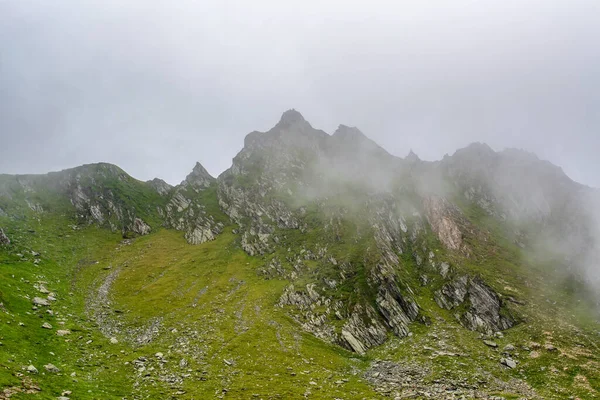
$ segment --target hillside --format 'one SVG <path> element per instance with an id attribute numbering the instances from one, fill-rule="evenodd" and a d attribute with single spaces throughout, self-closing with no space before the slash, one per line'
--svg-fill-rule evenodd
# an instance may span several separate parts
<path id="1" fill-rule="evenodd" d="M 600 304 L 597 290 L 600 247 L 600 196 L 597 191 L 572 181 L 560 168 L 518 149 L 496 152 L 484 144 L 475 143 L 437 162 L 421 161 L 414 153 L 403 159 L 390 154 L 355 128 L 341 125 L 332 135 L 312 127 L 296 110 L 288 110 L 269 132 L 250 132 L 230 168 L 215 179 L 198 163 L 180 185 L 172 186 L 159 179 L 141 183 L 113 164 L 93 164 L 44 175 L 0 175 L 0 398 L 87 399 L 309 398 L 348 399 L 407 398 L 462 399 L 590 399 L 600 397 Z"/>

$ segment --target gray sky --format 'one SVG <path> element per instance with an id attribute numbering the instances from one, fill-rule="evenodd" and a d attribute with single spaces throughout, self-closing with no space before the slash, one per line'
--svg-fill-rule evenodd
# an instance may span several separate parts
<path id="1" fill-rule="evenodd" d="M 199 160 L 214 176 L 227 169 L 249 131 L 270 129 L 286 109 L 296 108 L 316 127 L 331 133 L 341 123 L 357 127 L 392 153 L 403 157 L 411 148 L 424 159 L 438 159 L 474 141 L 483 141 L 498 150 L 508 147 L 524 148 L 563 167 L 573 179 L 600 188 L 600 2 L 596 0 L 362 1 L 172 1 L 0 0 L 0 173 L 38 173 L 99 161 L 113 162 L 143 181 L 157 176 L 178 184 Z"/>

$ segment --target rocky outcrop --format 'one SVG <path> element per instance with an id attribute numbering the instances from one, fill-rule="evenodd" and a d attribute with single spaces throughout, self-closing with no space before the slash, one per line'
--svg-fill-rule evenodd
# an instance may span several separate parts
<path id="1" fill-rule="evenodd" d="M 397 276 L 392 266 L 381 263 L 374 267 L 371 274 L 372 278 L 371 284 L 373 288 L 377 290 L 376 305 L 386 324 L 396 336 L 403 337 L 409 335 L 409 324 L 417 318 L 419 311 L 418 305 L 411 297 L 412 291 L 405 285 L 405 294 L 401 291 Z"/>
<path id="2" fill-rule="evenodd" d="M 465 275 L 457 278 L 451 282 L 444 285 L 441 289 L 436 292 L 434 297 L 437 304 L 442 308 L 450 310 L 457 310 L 456 316 L 462 325 L 471 330 L 487 333 L 508 329 L 515 325 L 516 321 L 504 307 L 499 295 L 478 277 L 470 277 Z"/>
<path id="3" fill-rule="evenodd" d="M 223 223 L 215 221 L 215 213 L 220 213 L 220 210 L 208 211 L 206 206 L 207 202 L 217 202 L 216 193 L 208 188 L 214 187 L 216 181 L 201 164 L 197 163 L 193 170 L 182 183 L 171 190 L 166 196 L 168 198 L 167 203 L 159 212 L 164 221 L 166 227 L 185 232 L 184 237 L 189 244 L 197 245 L 214 240 L 224 227 Z"/>
<path id="4" fill-rule="evenodd" d="M 11 242 L 9 238 L 4 232 L 2 228 L 0 228 L 0 245 L 9 245 Z"/>
<path id="5" fill-rule="evenodd" d="M 203 225 L 198 225 L 191 230 L 185 233 L 185 238 L 188 243 L 195 245 L 201 244 L 210 241 L 214 240 L 216 236 L 221 230 L 213 231 L 209 226 Z"/>
<path id="6" fill-rule="evenodd" d="M 383 344 L 387 339 L 387 330 L 384 325 L 380 322 L 375 310 L 370 306 L 363 307 L 357 304 L 352 314 L 341 330 L 341 336 L 342 344 L 359 354 L 363 354 L 370 348 Z"/>
<path id="7" fill-rule="evenodd" d="M 145 235 L 149 234 L 151 230 L 150 226 L 145 223 L 144 221 L 139 218 L 135 218 L 132 225 L 131 230 L 137 234 L 141 235 Z"/>
<path id="8" fill-rule="evenodd" d="M 436 196 L 428 196 L 423 199 L 427 219 L 432 229 L 437 235 L 441 243 L 447 248 L 451 250 L 459 250 L 464 249 L 463 240 L 463 235 L 456 221 L 459 217 L 460 212 L 456 207 L 452 205 L 444 198 Z"/>
<path id="9" fill-rule="evenodd" d="M 293 284 L 286 288 L 279 301 L 279 306 L 294 306 L 299 312 L 293 313 L 294 318 L 299 322 L 304 330 L 313 334 L 317 337 L 331 343 L 335 343 L 339 341 L 337 332 L 334 326 L 330 322 L 329 316 L 334 315 L 341 307 L 341 303 L 332 304 L 331 299 L 321 295 L 317 290 L 315 284 L 308 284 L 301 290 L 296 290 Z"/>
<path id="10" fill-rule="evenodd" d="M 387 339 L 388 331 L 377 312 L 369 305 L 355 305 L 351 314 L 347 315 L 342 301 L 333 301 L 328 297 L 319 293 L 315 284 L 309 284 L 304 288 L 298 291 L 292 284 L 285 290 L 279 301 L 280 307 L 292 306 L 299 311 L 291 313 L 301 325 L 304 330 L 313 334 L 317 337 L 326 341 L 337 344 L 347 349 L 363 354 L 370 348 L 384 343 Z M 341 329 L 336 326 L 335 320 L 344 320 L 345 322 Z"/>

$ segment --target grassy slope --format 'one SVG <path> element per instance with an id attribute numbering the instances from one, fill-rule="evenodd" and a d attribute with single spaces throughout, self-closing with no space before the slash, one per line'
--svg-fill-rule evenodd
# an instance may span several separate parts
<path id="1" fill-rule="evenodd" d="M 120 246 L 121 237 L 106 230 L 89 227 L 74 234 L 67 226 L 70 220 L 43 220 L 30 225 L 3 223 L 14 244 L 7 250 L 0 250 L 0 291 L 7 313 L 0 313 L 2 351 L 0 355 L 0 387 L 21 386 L 19 372 L 28 375 L 22 368 L 33 363 L 41 374 L 32 376 L 42 389 L 40 396 L 46 398 L 58 396 L 64 390 L 72 390 L 74 399 L 120 398 L 132 394 L 136 371 L 130 363 L 141 355 L 152 359 L 154 352 L 163 352 L 167 360 L 175 365 L 183 358 L 189 358 L 189 365 L 179 373 L 191 373 L 182 388 L 188 393 L 179 398 L 204 398 L 225 392 L 234 397 L 298 397 L 307 391 L 341 396 L 350 393 L 370 397 L 373 392 L 351 373 L 350 366 L 364 366 L 364 360 L 355 359 L 354 355 L 302 333 L 274 304 L 285 282 L 266 281 L 256 275 L 255 269 L 260 260 L 248 256 L 235 245 L 235 236 L 228 230 L 215 241 L 199 246 L 187 245 L 179 232 L 165 230 L 134 240 L 130 246 Z M 126 263 L 113 286 L 112 307 L 122 311 L 123 327 L 144 326 L 155 317 L 162 317 L 160 333 L 150 345 L 129 344 L 119 335 L 120 343 L 112 344 L 100 334 L 85 306 L 85 300 L 95 295 L 98 287 L 112 270 L 104 269 L 110 265 L 114 268 Z M 41 296 L 32 285 L 41 280 L 47 282 L 46 287 L 57 294 L 58 301 L 52 306 L 55 316 L 33 311 L 28 297 Z M 143 382 L 138 393 L 144 397 L 163 398 L 176 390 L 158 379 L 154 382 Z M 177 353 L 178 347 L 168 349 L 182 337 L 191 339 L 196 358 Z M 15 254 L 32 250 L 40 251 L 42 260 L 37 267 L 29 254 L 23 259 Z M 42 366 L 51 362 L 62 370 L 60 374 L 45 373 Z M 56 329 L 70 329 L 74 333 L 62 338 L 54 335 Z M 44 321 L 51 322 L 53 330 L 40 328 Z M 350 380 L 342 385 L 333 383 L 343 378 Z M 230 367 L 223 359 L 233 362 Z"/>

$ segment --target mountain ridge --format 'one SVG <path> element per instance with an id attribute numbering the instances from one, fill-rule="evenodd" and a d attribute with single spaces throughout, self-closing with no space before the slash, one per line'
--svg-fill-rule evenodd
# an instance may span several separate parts
<path id="1" fill-rule="evenodd" d="M 140 398 L 248 397 L 250 389 L 257 397 L 374 398 L 409 395 L 425 398 L 555 398 L 595 396 L 600 383 L 597 357 L 598 303 L 592 280 L 598 245 L 592 207 L 582 207 L 594 191 L 569 179 L 560 169 L 521 151 L 494 152 L 488 145 L 474 144 L 436 162 L 421 161 L 411 152 L 406 158 L 394 157 L 355 128 L 341 125 L 333 136 L 314 128 L 295 110 L 287 110 L 273 129 L 248 134 L 231 167 L 214 179 L 199 162 L 179 185 L 172 186 L 157 178 L 146 183 L 133 178 L 115 165 L 100 163 L 37 176 L 0 176 L 0 323 L 9 328 L 2 342 L 9 350 L 1 356 L 0 386 L 17 394 L 37 383 L 58 398 L 67 388 L 77 398 L 120 398 L 132 394 Z M 102 389 L 92 382 L 109 382 L 112 368 L 120 375 Z M 33 355 L 40 342 L 44 351 Z M 36 373 L 47 362 L 44 374 Z"/>

